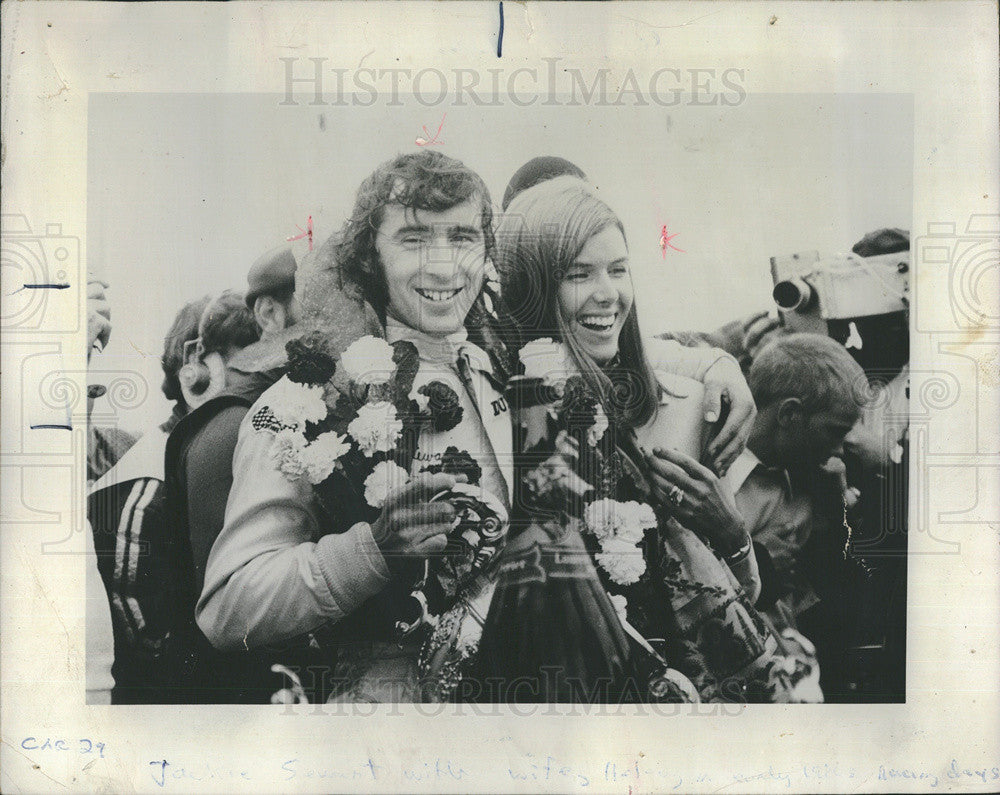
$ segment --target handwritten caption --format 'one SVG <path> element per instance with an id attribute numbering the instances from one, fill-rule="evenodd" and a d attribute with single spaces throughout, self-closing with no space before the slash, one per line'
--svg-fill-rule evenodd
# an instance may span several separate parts
<path id="1" fill-rule="evenodd" d="M 445 757 L 404 766 L 370 758 L 362 762 L 316 766 L 297 758 L 286 759 L 272 765 L 250 769 L 201 762 L 182 764 L 164 759 L 149 762 L 149 772 L 156 786 L 167 789 L 173 781 L 204 781 L 237 780 L 275 782 L 289 782 L 294 780 L 355 781 L 361 784 L 425 784 L 485 781 L 495 782 L 498 776 L 514 784 L 546 783 L 575 790 L 593 787 L 605 790 L 610 783 L 633 793 L 645 787 L 653 791 L 675 791 L 686 786 L 773 785 L 783 788 L 808 789 L 810 784 L 886 782 L 882 788 L 891 791 L 893 782 L 918 781 L 931 788 L 944 784 L 985 783 L 1000 781 L 1000 764 L 991 767 L 963 765 L 955 758 L 942 768 L 893 767 L 883 764 L 867 769 L 830 764 L 800 765 L 785 768 L 769 765 L 766 769 L 750 770 L 726 774 L 672 770 L 645 756 L 628 761 L 607 761 L 593 767 L 575 766 L 554 756 L 526 754 L 513 762 L 481 767 Z"/>
<path id="2" fill-rule="evenodd" d="M 101 758 L 105 757 L 106 744 L 102 742 L 97 742 L 87 738 L 72 739 L 28 736 L 21 741 L 20 746 L 24 751 L 44 751 L 75 752 L 81 755 L 96 754 Z"/>
<path id="3" fill-rule="evenodd" d="M 582 767 L 554 756 L 529 754 L 497 755 L 497 762 L 479 763 L 442 757 L 407 765 L 376 758 L 318 765 L 294 757 L 246 767 L 203 760 L 180 762 L 176 760 L 160 759 L 148 761 L 148 773 L 156 787 L 167 789 L 175 782 L 240 780 L 270 783 L 313 780 L 355 781 L 359 784 L 416 784 L 496 782 L 498 776 L 513 785 L 541 783 L 577 790 L 595 787 L 603 790 L 615 785 L 625 791 L 672 791 L 704 785 L 719 788 L 733 784 L 808 790 L 812 784 L 856 784 L 889 791 L 902 781 L 915 782 L 931 788 L 970 784 L 990 785 L 1000 781 L 1000 758 L 993 765 L 969 764 L 953 758 L 941 766 L 894 766 L 884 763 L 865 768 L 828 763 L 777 766 L 724 773 L 673 769 L 644 754 L 628 759 L 601 760 Z M 25 736 L 18 745 L 29 754 L 44 752 L 107 758 L 107 743 L 93 739 L 44 736 Z"/>

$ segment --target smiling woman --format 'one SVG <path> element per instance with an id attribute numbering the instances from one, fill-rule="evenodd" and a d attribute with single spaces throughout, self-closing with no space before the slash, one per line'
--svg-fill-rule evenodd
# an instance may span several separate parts
<path id="1" fill-rule="evenodd" d="M 588 183 L 576 177 L 557 177 L 525 190 L 511 202 L 497 232 L 497 259 L 505 319 L 514 331 L 526 380 L 536 379 L 553 388 L 535 401 L 527 393 L 515 408 L 521 432 L 515 463 L 519 477 L 510 534 L 479 648 L 479 679 L 500 686 L 486 699 L 556 701 L 814 700 L 815 694 L 797 686 L 814 672 L 807 662 L 788 657 L 753 606 L 761 588 L 753 549 L 731 495 L 716 473 L 681 451 L 643 450 L 637 432 L 659 410 L 660 392 L 639 331 L 626 241 L 621 221 Z M 657 372 L 683 360 L 684 351 L 661 340 L 648 341 Z"/>
<path id="2" fill-rule="evenodd" d="M 633 303 L 633 289 L 623 225 L 617 215 L 596 194 L 592 186 L 577 177 L 567 176 L 548 180 L 521 193 L 511 203 L 497 231 L 497 260 L 505 308 L 520 336 L 518 347 L 534 339 L 556 337 L 568 348 L 577 367 L 595 391 L 606 397 L 614 391 L 625 398 L 624 416 L 637 427 L 648 421 L 656 410 L 658 389 L 648 364 Z M 617 357 L 631 366 L 619 369 L 624 382 L 613 388 L 603 368 Z"/>
<path id="3" fill-rule="evenodd" d="M 619 336 L 633 305 L 633 288 L 629 266 L 627 246 L 621 229 L 615 226 L 607 226 L 587 240 L 572 266 L 564 275 L 558 289 L 558 297 L 561 313 L 568 322 L 570 331 L 578 340 L 582 348 L 600 365 L 607 364 L 617 354 Z"/>

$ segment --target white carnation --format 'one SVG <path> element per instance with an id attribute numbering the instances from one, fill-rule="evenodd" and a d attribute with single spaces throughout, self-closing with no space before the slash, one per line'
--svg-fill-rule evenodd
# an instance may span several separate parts
<path id="1" fill-rule="evenodd" d="M 615 524 L 615 507 L 619 504 L 614 500 L 605 498 L 605 499 L 596 500 L 588 505 L 584 513 L 584 520 L 588 528 L 596 537 L 601 542 L 606 538 L 613 536 Z"/>
<path id="2" fill-rule="evenodd" d="M 642 538 L 643 530 L 657 527 L 657 521 L 655 513 L 650 505 L 633 501 L 628 502 L 618 504 L 623 507 L 619 514 L 621 518 L 620 529 L 631 535 L 638 535 L 638 541 Z"/>
<path id="3" fill-rule="evenodd" d="M 369 458 L 377 452 L 389 452 L 394 448 L 404 424 L 397 417 L 395 407 L 388 400 L 365 404 L 359 409 L 357 417 L 348 425 L 348 432 L 358 444 L 362 452 Z"/>
<path id="4" fill-rule="evenodd" d="M 306 447 L 301 456 L 306 470 L 306 476 L 314 486 L 322 482 L 332 473 L 337 460 L 350 450 L 351 446 L 346 437 L 331 431 L 321 434 Z"/>
<path id="5" fill-rule="evenodd" d="M 385 461 L 376 465 L 371 473 L 365 481 L 365 499 L 374 509 L 382 507 L 390 491 L 400 488 L 408 482 L 409 476 L 405 469 L 390 461 Z"/>
<path id="6" fill-rule="evenodd" d="M 303 452 L 307 444 L 305 437 L 301 432 L 290 428 L 284 428 L 273 437 L 270 455 L 276 467 L 289 480 L 297 480 L 305 473 L 306 467 L 303 457 Z"/>
<path id="7" fill-rule="evenodd" d="M 646 563 L 641 549 L 633 544 L 618 538 L 610 538 L 601 543 L 602 551 L 596 554 L 595 558 L 597 562 L 607 573 L 612 581 L 621 585 L 628 585 L 638 581 L 646 569 Z"/>
<path id="8" fill-rule="evenodd" d="M 596 407 L 594 424 L 588 430 L 588 442 L 591 447 L 595 447 L 602 437 L 609 426 L 609 421 L 600 403 L 598 403 Z"/>
<path id="9" fill-rule="evenodd" d="M 302 429 L 306 422 L 319 422 L 327 416 L 328 409 L 324 399 L 324 386 L 302 384 L 291 381 L 287 376 L 283 377 L 266 392 L 268 408 L 278 422 L 284 426 L 296 429 Z"/>
<path id="10" fill-rule="evenodd" d="M 649 505 L 635 501 L 621 502 L 610 499 L 603 499 L 592 502 L 585 510 L 584 517 L 587 527 L 602 544 L 607 539 L 618 539 L 633 544 L 637 543 L 643 539 L 644 529 L 656 527 L 657 522 L 655 514 Z"/>
<path id="11" fill-rule="evenodd" d="M 393 347 L 383 339 L 369 335 L 360 338 L 351 344 L 341 355 L 341 366 L 351 380 L 359 384 L 384 384 L 392 378 L 397 367 L 393 359 Z"/>
<path id="12" fill-rule="evenodd" d="M 555 342 L 550 338 L 543 338 L 532 341 L 521 348 L 519 352 L 519 358 L 524 368 L 524 375 L 530 378 L 540 378 L 548 386 L 563 385 L 576 371 L 569 353 L 563 344 Z"/>

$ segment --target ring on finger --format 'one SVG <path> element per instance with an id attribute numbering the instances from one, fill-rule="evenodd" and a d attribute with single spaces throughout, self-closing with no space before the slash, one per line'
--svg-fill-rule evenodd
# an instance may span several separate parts
<path id="1" fill-rule="evenodd" d="M 672 485 L 668 492 L 668 498 L 672 504 L 679 507 L 683 503 L 685 496 L 684 491 L 676 485 Z"/>

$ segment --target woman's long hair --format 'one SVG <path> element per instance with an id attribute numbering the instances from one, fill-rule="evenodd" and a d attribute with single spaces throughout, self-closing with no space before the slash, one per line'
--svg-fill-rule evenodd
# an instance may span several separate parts
<path id="1" fill-rule="evenodd" d="M 496 233 L 497 267 L 500 279 L 502 316 L 509 335 L 512 354 L 531 340 L 552 337 L 565 344 L 584 377 L 600 397 L 608 415 L 630 427 L 639 427 L 653 417 L 658 404 L 659 388 L 645 355 L 634 304 L 624 322 L 619 339 L 618 357 L 602 369 L 576 340 L 559 308 L 558 291 L 562 279 L 592 236 L 612 225 L 625 235 L 621 221 L 584 180 L 568 176 L 551 179 L 524 191 L 513 200 L 502 218 Z"/>

